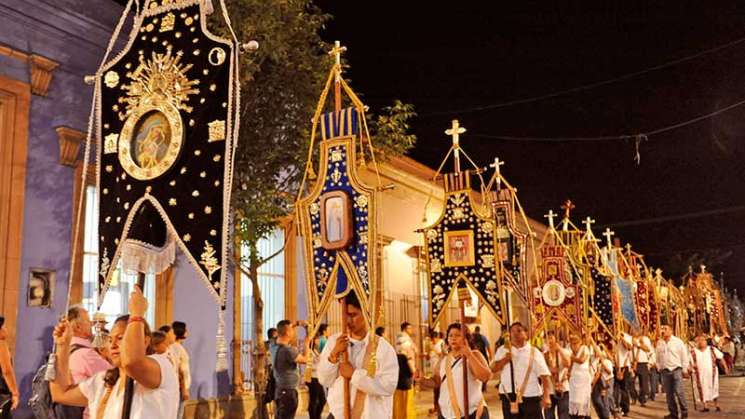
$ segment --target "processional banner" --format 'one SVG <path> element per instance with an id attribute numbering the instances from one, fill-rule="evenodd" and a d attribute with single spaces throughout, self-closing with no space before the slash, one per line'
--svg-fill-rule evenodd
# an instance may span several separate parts
<path id="1" fill-rule="evenodd" d="M 376 212 L 376 190 L 362 181 L 357 170 L 357 152 L 354 141 L 359 133 L 359 120 L 362 109 L 348 108 L 322 115 L 321 123 L 323 140 L 320 145 L 320 168 L 317 179 L 309 194 L 298 202 L 297 209 L 305 242 L 305 257 L 310 293 L 311 315 L 314 327 L 319 325 L 316 317 L 324 314 L 331 300 L 343 298 L 353 289 L 365 309 L 363 314 L 371 324 L 375 313 L 368 312 L 374 291 L 374 277 L 377 271 L 377 248 L 375 216 Z"/>
<path id="2" fill-rule="evenodd" d="M 423 229 L 428 271 L 430 279 L 430 292 L 431 296 L 430 313 L 431 324 L 437 324 L 448 302 L 457 288 L 459 283 L 463 282 L 477 294 L 479 298 L 500 322 L 504 322 L 503 300 L 501 296 L 501 285 L 497 275 L 498 263 L 494 258 L 497 253 L 496 228 L 488 207 L 476 204 L 473 200 L 469 170 L 458 173 L 446 174 L 444 178 L 445 196 L 445 208 L 439 219 L 432 225 Z M 501 249 L 503 258 L 510 258 L 509 247 Z"/>
<path id="3" fill-rule="evenodd" d="M 194 0 L 148 0 L 135 17 L 130 38 L 123 51 L 103 66 L 96 81 L 101 90 L 98 100 L 97 166 L 99 199 L 99 306 L 103 300 L 114 271 L 119 267 L 145 273 L 158 273 L 172 264 L 177 245 L 197 271 L 218 303 L 224 308 L 230 224 L 229 208 L 231 187 L 233 150 L 237 140 L 238 124 L 236 108 L 239 90 L 235 42 L 212 34 L 207 28 L 205 2 Z"/>
<path id="4" fill-rule="evenodd" d="M 612 249 L 608 252 L 608 248 L 604 248 L 603 253 L 606 265 L 613 278 L 614 284 L 618 292 L 618 299 L 619 311 L 624 321 L 628 323 L 631 327 L 636 328 L 640 326 L 636 302 L 636 298 L 635 285 L 633 280 L 622 278 L 619 267 L 618 253 L 616 249 Z"/>

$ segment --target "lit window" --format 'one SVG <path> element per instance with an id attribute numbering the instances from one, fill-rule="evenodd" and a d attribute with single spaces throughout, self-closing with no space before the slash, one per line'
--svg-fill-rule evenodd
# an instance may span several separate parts
<path id="1" fill-rule="evenodd" d="M 264 304 L 263 320 L 264 324 L 264 331 L 276 326 L 278 322 L 284 319 L 285 291 L 285 270 L 284 251 L 279 252 L 284 247 L 284 233 L 283 229 L 278 229 L 269 237 L 258 242 L 258 249 L 261 257 L 268 257 L 279 253 L 260 267 L 258 271 L 259 286 Z M 255 330 L 252 284 L 250 279 L 242 272 L 242 307 L 241 326 L 244 339 L 253 339 Z M 245 246 L 241 249 L 242 255 L 248 255 L 248 250 Z M 260 339 L 266 339 L 266 332 Z"/>
<path id="2" fill-rule="evenodd" d="M 99 311 L 105 314 L 109 329 L 119 315 L 127 313 L 129 295 L 136 282 L 136 275 L 124 273 L 119 268 L 113 273 L 111 283 L 100 310 L 97 310 L 98 260 L 99 255 L 98 238 L 98 206 L 97 191 L 94 186 L 88 186 L 85 191 L 86 195 L 83 253 L 83 294 L 82 305 L 92 314 Z M 150 325 L 154 327 L 155 285 L 155 275 L 150 274 L 146 276 L 144 293 L 149 303 L 146 319 Z"/>

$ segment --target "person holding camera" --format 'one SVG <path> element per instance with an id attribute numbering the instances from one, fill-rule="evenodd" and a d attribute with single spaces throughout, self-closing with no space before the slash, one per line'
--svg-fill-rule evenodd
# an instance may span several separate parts
<path id="1" fill-rule="evenodd" d="M 298 396 L 297 387 L 299 383 L 300 377 L 298 364 L 306 364 L 310 359 L 310 339 L 306 338 L 303 353 L 299 354 L 294 345 L 297 337 L 297 326 L 307 326 L 304 321 L 292 322 L 288 320 L 282 320 L 277 325 L 278 336 L 276 341 L 277 345 L 277 350 L 273 365 L 273 373 L 276 383 L 275 398 L 277 419 L 294 419 L 298 406 Z"/>

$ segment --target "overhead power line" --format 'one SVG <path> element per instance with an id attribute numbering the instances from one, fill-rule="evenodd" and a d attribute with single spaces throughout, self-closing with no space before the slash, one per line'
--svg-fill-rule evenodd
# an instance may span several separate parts
<path id="1" fill-rule="evenodd" d="M 420 114 L 419 117 L 424 118 L 446 115 L 463 114 L 472 113 L 502 108 L 545 100 L 568 94 L 580 92 L 606 85 L 626 80 L 651 72 L 696 59 L 702 56 L 714 53 L 745 42 L 745 37 L 744 37 L 697 53 L 641 70 L 604 80 L 588 84 L 548 93 L 537 96 L 530 97 L 512 100 L 504 102 L 459 109 L 428 112 Z"/>
<path id="2" fill-rule="evenodd" d="M 695 117 L 686 121 L 648 131 L 634 133 L 615 135 L 607 135 L 587 137 L 566 137 L 562 136 L 542 137 L 501 135 L 476 133 L 470 136 L 475 137 L 497 139 L 508 141 L 556 142 L 576 142 L 599 141 L 627 140 L 650 136 L 659 134 L 693 124 L 716 116 L 745 104 L 745 99 L 732 104 L 709 113 Z"/>
<path id="3" fill-rule="evenodd" d="M 644 219 L 624 221 L 606 224 L 601 226 L 601 228 L 608 227 L 624 227 L 654 224 L 675 221 L 712 216 L 745 211 L 745 206 L 734 206 L 724 208 L 681 214 L 656 217 Z"/>

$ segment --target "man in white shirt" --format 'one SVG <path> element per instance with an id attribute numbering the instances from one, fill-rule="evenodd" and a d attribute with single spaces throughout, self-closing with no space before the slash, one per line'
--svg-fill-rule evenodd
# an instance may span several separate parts
<path id="1" fill-rule="evenodd" d="M 672 328 L 668 323 L 661 326 L 661 338 L 658 342 L 657 347 L 657 368 L 661 372 L 662 376 L 663 387 L 666 395 L 669 413 L 665 418 L 668 419 L 677 419 L 679 411 L 682 418 L 688 418 L 688 411 L 683 384 L 683 380 L 688 378 L 689 362 L 690 356 L 685 344 L 677 337 L 673 335 Z"/>
<path id="2" fill-rule="evenodd" d="M 649 396 L 650 400 L 655 401 L 656 395 L 659 391 L 660 381 L 660 374 L 657 368 L 657 361 L 656 350 L 653 344 L 648 354 L 649 356 L 650 383 L 650 391 Z M 650 338 L 650 342 L 652 342 L 654 338 Z"/>
<path id="3" fill-rule="evenodd" d="M 628 416 L 630 409 L 630 399 L 632 391 L 633 383 L 632 373 L 633 341 L 630 335 L 623 333 L 618 340 L 615 358 L 616 372 L 614 394 L 616 406 L 620 407 L 624 416 Z"/>
<path id="4" fill-rule="evenodd" d="M 72 385 L 69 378 L 69 355 L 72 329 L 67 321 L 63 321 L 55 328 L 54 339 L 56 346 L 56 379 L 50 382 L 50 392 L 54 402 L 73 406 L 88 407 L 92 417 L 99 419 L 121 419 L 124 402 L 125 388 L 128 376 L 134 380 L 130 415 L 130 419 L 176 419 L 178 405 L 178 383 L 170 361 L 163 355 L 148 355 L 147 351 L 150 343 L 150 330 L 144 318 L 147 308 L 147 302 L 138 286 L 129 299 L 129 315 L 118 318 L 115 322 L 111 332 L 111 360 L 115 368 L 100 372 L 77 385 Z"/>
<path id="5" fill-rule="evenodd" d="M 550 379 L 551 373 L 546 363 L 543 353 L 528 342 L 526 329 L 521 323 L 515 322 L 510 327 L 510 333 L 511 345 L 503 345 L 497 350 L 491 370 L 502 375 L 499 387 L 500 398 L 502 402 L 503 419 L 533 419 L 543 417 L 542 409 L 548 409 L 551 405 L 550 390 Z M 515 409 L 514 403 L 518 403 L 517 413 L 512 413 Z"/>
<path id="6" fill-rule="evenodd" d="M 635 369 L 639 382 L 639 388 L 638 399 L 641 407 L 645 407 L 647 398 L 650 394 L 650 381 L 649 358 L 649 353 L 652 349 L 652 345 L 650 340 L 647 336 L 646 330 L 642 333 L 637 328 L 634 332 L 633 345 L 632 349 L 634 362 L 637 364 Z"/>
<path id="7" fill-rule="evenodd" d="M 551 374 L 551 406 L 544 410 L 545 419 L 569 419 L 569 386 L 568 382 L 569 368 L 571 364 L 571 350 L 560 347 L 554 331 L 549 331 L 546 336 L 546 348 L 544 355 L 547 365 Z"/>
<path id="8" fill-rule="evenodd" d="M 370 419 L 384 419 L 392 417 L 393 397 L 398 381 L 399 368 L 396 352 L 385 339 L 381 339 L 369 332 L 359 301 L 353 290 L 345 297 L 348 334 L 335 334 L 330 337 L 321 354 L 316 372 L 320 383 L 329 390 L 327 400 L 332 418 L 344 419 L 344 379 L 350 380 L 349 402 L 353 418 Z M 346 361 L 342 355 L 346 352 L 348 356 Z M 375 357 L 371 357 L 374 351 Z"/>

